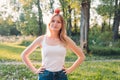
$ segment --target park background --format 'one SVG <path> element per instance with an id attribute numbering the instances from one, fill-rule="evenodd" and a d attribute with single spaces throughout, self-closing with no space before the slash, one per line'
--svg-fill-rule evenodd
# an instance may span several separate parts
<path id="1" fill-rule="evenodd" d="M 32 73 L 25 65 L 22 61 L 20 55 L 25 48 L 30 45 L 31 42 L 37 37 L 45 33 L 46 27 L 47 22 L 49 21 L 49 17 L 53 13 L 55 8 L 58 7 L 61 9 L 61 13 L 64 17 L 66 22 L 66 27 L 68 36 L 70 36 L 76 43 L 79 46 L 83 49 L 86 56 L 86 58 L 84 62 L 72 73 L 68 75 L 69 80 L 119 80 L 120 78 L 120 24 L 120 1 L 118 0 L 48 0 L 1 0 L 0 5 L 0 80 L 37 80 L 37 75 Z M 30 56 L 30 58 L 36 67 L 40 67 L 41 57 L 40 51 L 39 47 L 37 50 L 33 52 Z M 71 65 L 76 59 L 76 57 L 73 52 L 72 53 L 69 49 L 67 52 L 66 58 L 66 62 L 65 66 L 67 67 Z"/>

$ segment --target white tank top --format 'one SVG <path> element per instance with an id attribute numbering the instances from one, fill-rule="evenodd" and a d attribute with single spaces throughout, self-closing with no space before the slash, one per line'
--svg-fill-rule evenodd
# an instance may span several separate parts
<path id="1" fill-rule="evenodd" d="M 65 58 L 66 54 L 66 48 L 62 45 L 61 44 L 53 46 L 47 44 L 46 41 L 46 37 L 45 35 L 42 43 L 42 65 L 45 69 L 53 72 L 62 70 L 62 69 L 64 65 Z"/>

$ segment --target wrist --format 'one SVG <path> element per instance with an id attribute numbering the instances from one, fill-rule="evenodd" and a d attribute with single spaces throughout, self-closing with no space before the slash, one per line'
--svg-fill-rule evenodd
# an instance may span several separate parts
<path id="1" fill-rule="evenodd" d="M 37 72 L 37 69 L 33 69 L 32 72 L 35 73 Z"/>
<path id="2" fill-rule="evenodd" d="M 67 74 L 69 74 L 73 72 L 74 71 L 70 68 L 67 68 L 66 71 Z"/>

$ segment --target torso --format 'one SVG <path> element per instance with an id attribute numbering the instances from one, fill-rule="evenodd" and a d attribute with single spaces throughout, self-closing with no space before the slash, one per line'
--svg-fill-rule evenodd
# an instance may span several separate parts
<path id="1" fill-rule="evenodd" d="M 51 71 L 55 72 L 53 71 L 58 71 L 62 69 L 64 65 L 65 58 L 66 52 L 66 48 L 62 45 L 61 44 L 60 40 L 54 40 L 56 41 L 52 40 L 51 40 L 45 36 L 43 37 L 42 46 L 42 66 L 44 66 L 47 70 Z"/>

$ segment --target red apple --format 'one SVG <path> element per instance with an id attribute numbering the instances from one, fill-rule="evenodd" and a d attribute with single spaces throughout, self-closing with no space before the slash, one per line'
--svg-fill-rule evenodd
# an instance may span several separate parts
<path id="1" fill-rule="evenodd" d="M 60 12 L 60 8 L 59 10 L 58 8 L 54 10 L 54 14 L 55 13 L 59 14 Z"/>

